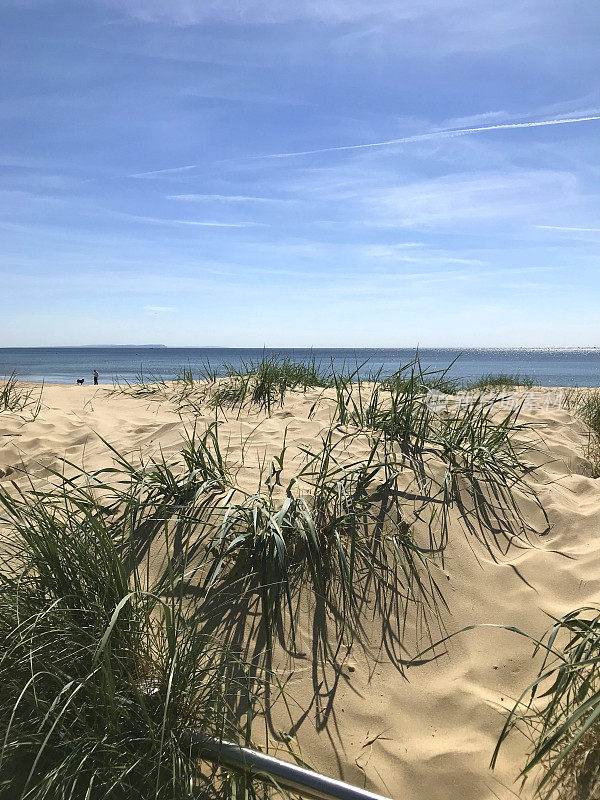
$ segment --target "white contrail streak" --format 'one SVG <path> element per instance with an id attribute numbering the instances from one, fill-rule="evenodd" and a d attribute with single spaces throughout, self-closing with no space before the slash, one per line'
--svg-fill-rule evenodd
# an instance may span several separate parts
<path id="1" fill-rule="evenodd" d="M 185 166 L 177 167 L 143 172 L 131 174 L 124 177 L 144 177 L 168 173 L 181 172 L 197 168 L 197 165 L 187 165 Z"/>
<path id="2" fill-rule="evenodd" d="M 283 158 L 330 152 L 356 150 L 382 147 L 397 144 L 402 144 L 423 141 L 438 138 L 448 138 L 489 131 L 539 127 L 592 121 L 600 119 L 600 114 L 591 116 L 553 119 L 534 122 L 510 123 L 459 129 L 443 129 L 423 134 L 363 144 L 340 146 L 293 152 L 268 154 L 253 158 Z"/>
<path id="3" fill-rule="evenodd" d="M 382 141 L 360 144 L 331 147 L 293 152 L 267 154 L 250 156 L 251 159 L 284 158 L 331 152 L 347 151 L 377 148 L 392 145 L 410 143 L 439 138 L 449 138 L 490 131 L 529 128 L 586 122 L 600 120 L 600 114 L 579 117 L 563 118 L 533 122 L 509 123 L 458 129 L 442 129 L 432 132 Z M 201 165 L 196 164 L 132 174 L 124 177 L 133 178 L 146 177 L 169 173 L 175 173 L 195 169 Z"/>
<path id="4" fill-rule="evenodd" d="M 552 230 L 572 232 L 589 232 L 600 233 L 600 228 L 573 227 L 563 226 L 537 225 L 536 227 L 539 229 Z"/>
<path id="5" fill-rule="evenodd" d="M 214 228 L 236 228 L 263 227 L 265 223 L 253 222 L 228 222 L 187 220 L 166 218 L 160 218 L 145 216 L 135 215 L 123 212 L 108 210 L 108 213 L 121 219 L 130 220 L 136 222 L 158 225 L 192 226 Z"/>

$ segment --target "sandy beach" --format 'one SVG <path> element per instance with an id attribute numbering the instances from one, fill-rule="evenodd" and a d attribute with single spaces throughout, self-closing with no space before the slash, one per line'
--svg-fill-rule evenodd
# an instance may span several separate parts
<path id="1" fill-rule="evenodd" d="M 403 638 L 394 652 L 385 647 L 381 619 L 372 607 L 365 608 L 361 629 L 349 653 L 342 648 L 337 659 L 318 659 L 315 649 L 312 608 L 300 608 L 296 652 L 278 652 L 275 671 L 285 686 L 286 703 L 275 700 L 267 729 L 271 749 L 284 754 L 288 745 L 311 767 L 398 800 L 510 800 L 520 790 L 516 780 L 530 746 L 526 738 L 514 732 L 504 745 L 494 772 L 488 766 L 507 711 L 540 668 L 530 641 L 502 629 L 490 628 L 463 633 L 415 662 L 413 657 L 435 640 L 471 625 L 486 623 L 515 626 L 534 636 L 542 636 L 552 617 L 597 600 L 600 587 L 600 484 L 586 455 L 587 426 L 556 402 L 557 390 L 537 389 L 508 396 L 525 402 L 519 420 L 532 424 L 537 450 L 530 455 L 537 467 L 529 479 L 548 517 L 548 525 L 530 497 L 519 497 L 522 513 L 531 527 L 526 538 L 493 542 L 468 532 L 456 507 L 451 508 L 444 560 L 436 562 L 435 573 L 448 607 L 424 622 L 415 609 L 407 611 Z M 106 443 L 132 458 L 162 454 L 168 459 L 181 448 L 183 435 L 193 421 L 203 430 L 215 419 L 215 411 L 201 407 L 192 413 L 167 399 L 119 394 L 102 387 L 45 385 L 37 416 L 6 411 L 0 414 L 0 482 L 7 491 L 49 479 L 52 470 L 68 470 L 63 459 L 91 472 L 111 465 L 113 456 Z M 268 412 L 249 408 L 220 419 L 218 433 L 237 484 L 248 492 L 256 491 L 267 466 L 280 452 L 285 438 L 287 448 L 278 486 L 284 487 L 301 466 L 304 449 L 315 448 L 332 423 L 333 390 L 289 391 L 283 404 Z M 360 436 L 343 446 L 348 463 L 368 456 L 368 445 Z M 257 722 L 256 741 L 265 743 L 265 726 Z M 526 784 L 521 797 L 533 797 L 533 785 Z M 406 469 L 405 487 L 413 485 L 414 475 Z"/>

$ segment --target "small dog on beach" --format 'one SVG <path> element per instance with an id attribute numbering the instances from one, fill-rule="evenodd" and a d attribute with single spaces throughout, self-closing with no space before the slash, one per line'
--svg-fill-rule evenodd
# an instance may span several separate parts
<path id="1" fill-rule="evenodd" d="M 78 385 L 82 385 L 84 382 L 84 378 L 80 378 L 82 379 L 77 379 L 77 383 Z"/>

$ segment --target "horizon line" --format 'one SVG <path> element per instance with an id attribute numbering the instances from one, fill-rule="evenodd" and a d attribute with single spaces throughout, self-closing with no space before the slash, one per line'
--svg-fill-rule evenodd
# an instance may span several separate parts
<path id="1" fill-rule="evenodd" d="M 362 345 L 358 346 L 346 345 L 327 346 L 323 345 L 293 345 L 277 346 L 273 345 L 249 346 L 215 345 L 187 345 L 143 344 L 134 345 L 124 344 L 112 344 L 110 345 L 0 345 L 0 350 L 35 349 L 45 350 L 62 349 L 190 349 L 255 350 L 259 351 L 270 350 L 411 350 L 419 351 L 426 350 L 542 350 L 561 351 L 584 350 L 600 350 L 600 345 L 564 345 L 560 346 L 542 345 L 520 345 L 516 346 L 498 345 L 479 346 L 473 345 L 446 345 L 442 346 L 428 345 L 424 346 L 416 345 Z"/>

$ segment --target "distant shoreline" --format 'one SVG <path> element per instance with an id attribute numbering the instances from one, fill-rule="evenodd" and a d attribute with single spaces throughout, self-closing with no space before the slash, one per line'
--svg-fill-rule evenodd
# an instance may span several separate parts
<path id="1" fill-rule="evenodd" d="M 318 351 L 322 350 L 339 351 L 407 351 L 424 352 L 428 351 L 497 352 L 600 352 L 600 346 L 596 345 L 584 346 L 563 347 L 539 346 L 469 346 L 373 346 L 338 346 L 334 347 L 322 346 L 254 346 L 185 345 L 143 344 L 103 345 L 68 345 L 18 346 L 0 346 L 0 351 L 7 350 L 77 350 L 102 349 L 106 350 L 119 349 L 163 349 L 180 350 L 184 349 L 197 350 L 229 350 L 233 351 L 244 350 L 261 352 L 286 351 Z"/>

